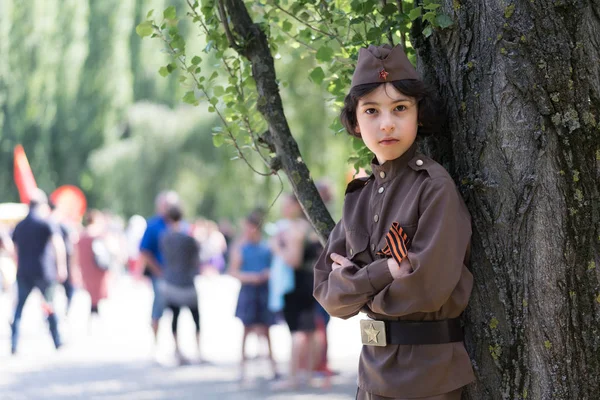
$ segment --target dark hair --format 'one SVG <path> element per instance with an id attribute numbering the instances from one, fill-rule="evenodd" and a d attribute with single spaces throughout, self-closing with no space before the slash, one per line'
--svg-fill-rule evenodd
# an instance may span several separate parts
<path id="1" fill-rule="evenodd" d="M 418 112 L 418 120 L 419 124 L 417 134 L 422 136 L 426 136 L 435 133 L 440 132 L 444 120 L 435 91 L 428 85 L 420 80 L 408 79 L 389 82 L 399 91 L 407 96 L 415 98 L 417 102 Z M 354 131 L 357 126 L 356 110 L 360 99 L 376 89 L 384 83 L 370 83 L 353 87 L 345 98 L 343 107 L 340 115 L 340 119 L 342 124 L 350 135 L 361 138 L 361 136 Z"/>
<path id="2" fill-rule="evenodd" d="M 246 221 L 252 225 L 256 226 L 254 227 L 260 228 L 262 225 L 265 217 L 265 213 L 264 209 L 260 208 L 256 208 L 246 217 Z"/>
<path id="3" fill-rule="evenodd" d="M 29 208 L 32 210 L 36 209 L 39 206 L 43 204 L 48 204 L 48 199 L 46 194 L 40 189 L 35 189 L 31 195 L 29 201 Z"/>
<path id="4" fill-rule="evenodd" d="M 177 205 L 173 205 L 168 208 L 166 215 L 166 218 L 171 222 L 175 223 L 181 221 L 183 217 L 183 213 L 181 208 Z"/>

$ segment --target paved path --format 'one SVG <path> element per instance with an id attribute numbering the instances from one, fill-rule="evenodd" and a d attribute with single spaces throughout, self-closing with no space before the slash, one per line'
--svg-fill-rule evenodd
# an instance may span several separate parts
<path id="1" fill-rule="evenodd" d="M 38 293 L 33 294 L 26 305 L 22 322 L 22 336 L 18 356 L 9 356 L 9 322 L 13 300 L 8 294 L 0 295 L 0 400 L 61 399 L 100 399 L 104 400 L 129 399 L 141 400 L 168 399 L 324 399 L 354 399 L 357 361 L 360 350 L 360 337 L 357 317 L 346 321 L 333 319 L 329 327 L 331 365 L 341 374 L 333 378 L 331 388 L 327 389 L 320 386 L 295 392 L 273 391 L 268 381 L 268 362 L 262 359 L 251 361 L 248 369 L 253 383 L 243 388 L 236 382 L 242 326 L 233 316 L 238 287 L 237 281 L 225 276 L 198 278 L 201 309 L 201 319 L 205 353 L 212 365 L 175 366 L 170 357 L 173 347 L 170 331 L 170 316 L 166 315 L 160 330 L 160 364 L 152 360 L 152 337 L 147 322 L 151 300 L 149 285 L 125 277 L 115 281 L 110 299 L 101 306 L 102 319 L 93 322 L 91 332 L 88 328 L 87 313 L 90 298 L 83 292 L 77 292 L 68 320 L 63 319 L 62 327 L 67 345 L 57 353 L 54 349 L 42 315 Z M 285 370 L 289 355 L 290 337 L 286 327 L 278 325 L 271 328 L 274 351 L 281 369 Z M 181 318 L 180 334 L 184 342 L 184 352 L 193 357 L 193 322 L 186 312 Z M 63 296 L 58 296 L 58 311 L 64 309 Z M 250 341 L 249 352 L 257 351 L 257 343 Z"/>

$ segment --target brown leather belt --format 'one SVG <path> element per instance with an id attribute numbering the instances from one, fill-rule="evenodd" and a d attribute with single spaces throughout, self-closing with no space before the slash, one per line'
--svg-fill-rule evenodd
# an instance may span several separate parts
<path id="1" fill-rule="evenodd" d="M 434 321 L 394 321 L 360 320 L 362 344 L 366 345 L 380 346 L 393 345 L 416 345 L 439 344 L 464 341 L 463 330 L 459 318 Z"/>

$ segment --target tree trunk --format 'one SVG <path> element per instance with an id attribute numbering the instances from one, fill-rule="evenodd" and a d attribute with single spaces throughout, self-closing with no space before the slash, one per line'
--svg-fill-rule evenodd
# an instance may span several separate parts
<path id="1" fill-rule="evenodd" d="M 258 24 L 254 24 L 249 15 L 243 0 L 220 0 L 224 4 L 235 33 L 243 40 L 243 44 L 239 45 L 232 43 L 240 53 L 248 59 L 252 65 L 253 76 L 256 82 L 259 98 L 257 107 L 269 125 L 269 131 L 263 139 L 272 146 L 276 152 L 281 168 L 286 172 L 295 194 L 309 220 L 319 235 L 321 242 L 325 243 L 334 225 L 333 221 L 316 188 L 307 167 L 302 158 L 296 142 L 291 133 L 284 112 L 277 82 L 274 61 L 270 51 L 267 37 Z"/>
<path id="2" fill-rule="evenodd" d="M 466 317 L 467 345 L 476 369 L 477 382 L 468 389 L 469 399 L 598 399 L 600 395 L 600 199 L 600 5 L 598 0 L 539 0 L 504 2 L 469 0 L 445 0 L 444 10 L 454 17 L 455 24 L 448 29 L 435 32 L 429 39 L 415 36 L 420 68 L 425 79 L 434 82 L 446 106 L 449 117 L 449 139 L 437 146 L 435 157 L 442 157 L 458 182 L 472 215 L 473 245 L 471 268 L 475 278 L 475 287 Z"/>

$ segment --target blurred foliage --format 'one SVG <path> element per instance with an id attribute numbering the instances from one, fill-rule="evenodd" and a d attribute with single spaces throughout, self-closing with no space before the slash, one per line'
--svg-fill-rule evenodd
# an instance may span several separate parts
<path id="1" fill-rule="evenodd" d="M 185 1 L 146 0 L 142 1 L 122 0 L 85 1 L 81 0 L 2 0 L 0 7 L 0 81 L 0 202 L 19 200 L 13 180 L 13 149 L 17 143 L 23 144 L 39 186 L 49 192 L 64 184 L 75 184 L 83 189 L 92 207 L 112 209 L 126 216 L 136 213 L 152 215 L 155 194 L 161 189 L 174 188 L 182 193 L 188 212 L 215 218 L 241 216 L 256 205 L 269 206 L 280 190 L 279 179 L 255 176 L 226 149 L 214 149 L 210 130 L 216 125 L 215 117 L 192 107 L 182 107 L 181 99 L 186 89 L 178 84 L 177 76 L 161 77 L 157 71 L 167 62 L 168 55 L 161 52 L 162 45 L 154 41 L 142 41 L 135 32 L 135 24 L 144 18 L 150 8 L 167 8 L 171 3 L 183 7 Z M 316 177 L 329 176 L 338 191 L 343 190 L 346 168 L 343 162 L 332 162 L 347 158 L 348 144 L 329 136 L 326 121 L 334 118 L 335 111 L 327 109 L 323 95 L 317 88 L 307 87 L 299 71 L 309 69 L 312 61 L 296 62 L 281 62 L 282 76 L 289 77 L 289 88 L 283 93 L 290 105 L 290 119 L 304 155 Z M 187 37 L 191 50 L 200 52 L 207 44 L 190 29 Z M 215 60 L 208 55 L 201 65 L 207 71 L 214 70 Z M 333 158 L 323 157 L 320 148 L 326 142 Z"/>
<path id="2" fill-rule="evenodd" d="M 16 144 L 23 144 L 39 186 L 49 192 L 64 184 L 73 184 L 83 188 L 91 207 L 112 209 L 126 216 L 136 213 L 151 215 L 156 192 L 172 187 L 181 193 L 188 212 L 213 218 L 241 216 L 256 205 L 269 206 L 281 188 L 279 178 L 254 175 L 243 162 L 234 159 L 237 153 L 231 148 L 213 148 L 222 140 L 214 136 L 224 125 L 211 111 L 220 110 L 229 122 L 237 120 L 241 137 L 248 132 L 246 122 L 255 133 L 266 127 L 255 109 L 255 97 L 247 62 L 227 48 L 222 27 L 214 14 L 214 1 L 204 0 L 195 10 L 212 24 L 210 35 L 200 35 L 199 20 L 184 17 L 191 9 L 187 0 L 3 0 L 0 4 L 0 109 L 0 202 L 19 200 L 13 178 L 13 150 Z M 315 179 L 326 177 L 334 184 L 335 202 L 330 209 L 338 211 L 350 169 L 346 162 L 353 150 L 352 140 L 331 134 L 341 129 L 337 119 L 340 102 L 349 82 L 349 72 L 358 47 L 367 43 L 384 41 L 391 32 L 397 42 L 410 26 L 410 17 L 398 14 L 388 5 L 381 12 L 368 1 L 262 1 L 247 3 L 255 19 L 269 33 L 287 118 L 305 161 Z M 159 40 L 142 40 L 137 33 L 150 10 L 156 10 L 156 16 L 172 20 L 165 29 L 171 40 L 175 32 L 186 50 L 186 62 L 194 65 L 191 75 L 177 72 L 170 53 Z M 193 77 L 211 83 L 206 85 L 214 110 L 185 106 L 181 100 L 193 103 L 203 99 L 198 87 L 191 84 Z M 249 162 L 265 169 L 251 139 L 243 139 Z M 305 25 L 309 23 L 328 33 L 322 36 Z M 235 80 L 225 71 L 224 60 L 233 68 Z"/>
<path id="3" fill-rule="evenodd" d="M 155 63 L 161 63 L 160 46 L 142 45 L 134 30 L 136 14 L 140 8 L 152 6 L 165 7 L 170 3 L 164 1 L 106 0 L 101 1 L 65 0 L 3 0 L 0 4 L 0 34 L 3 39 L 0 46 L 0 158 L 2 165 L 0 171 L 1 201 L 16 201 L 18 197 L 13 181 L 12 150 L 17 143 L 23 144 L 39 186 L 49 192 L 63 184 L 74 184 L 83 188 L 93 206 L 111 206 L 95 202 L 103 188 L 97 186 L 94 174 L 87 161 L 92 151 L 119 140 L 123 133 L 122 120 L 129 106 L 138 100 L 155 97 L 167 104 L 175 104 L 179 96 L 175 78 L 165 83 L 153 77 L 158 67 Z M 147 88 L 136 92 L 141 87 Z"/>

